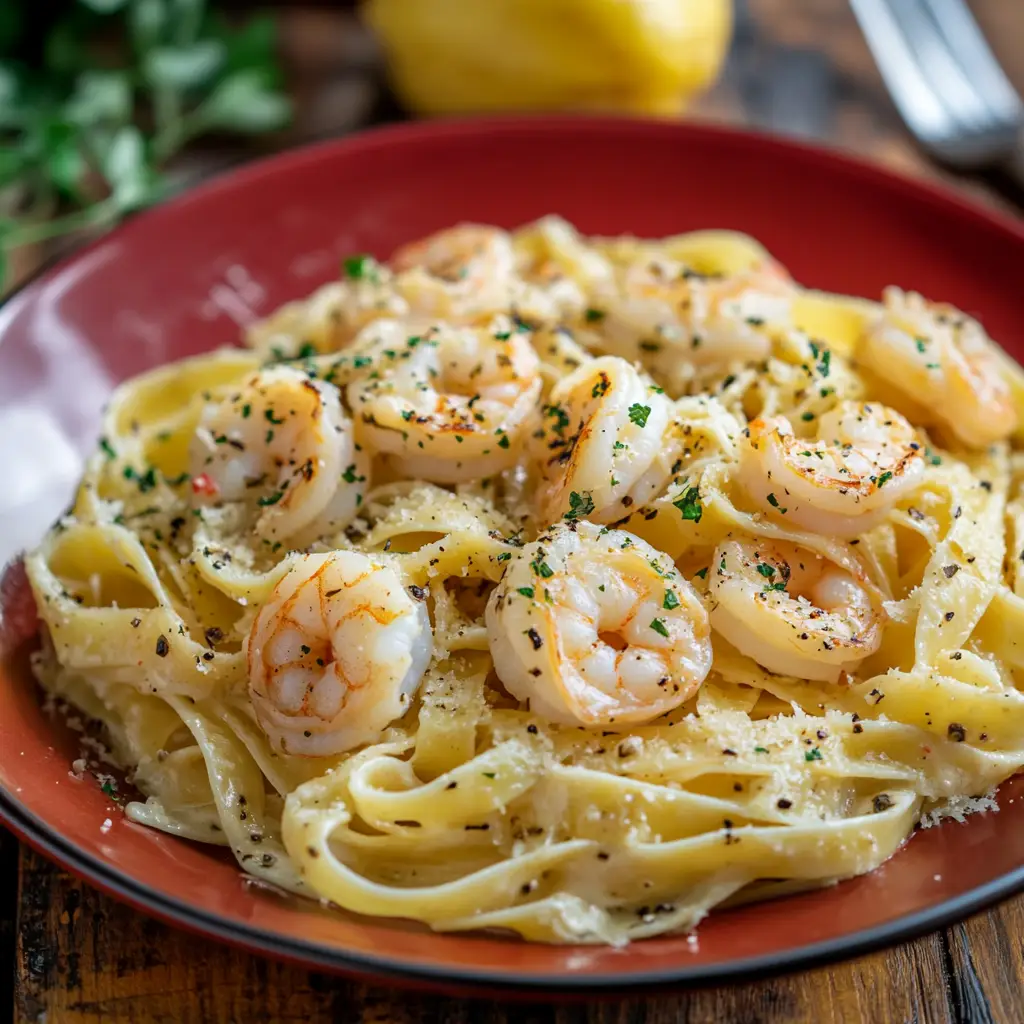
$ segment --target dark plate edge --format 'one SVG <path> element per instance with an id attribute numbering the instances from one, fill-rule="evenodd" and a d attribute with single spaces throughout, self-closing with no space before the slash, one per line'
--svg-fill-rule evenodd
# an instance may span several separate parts
<path id="1" fill-rule="evenodd" d="M 723 983 L 745 982 L 825 965 L 902 942 L 958 921 L 1024 890 L 1024 866 L 955 898 L 874 928 L 769 955 L 689 968 L 634 972 L 627 975 L 556 975 L 490 972 L 450 966 L 441 968 L 352 953 L 237 923 L 154 891 L 70 843 L 21 805 L 0 785 L 0 821 L 36 850 L 107 894 L 172 925 L 222 941 L 232 946 L 304 966 L 376 981 L 391 981 L 452 994 L 543 996 L 608 996 L 634 994 L 639 990 L 701 988 Z"/>

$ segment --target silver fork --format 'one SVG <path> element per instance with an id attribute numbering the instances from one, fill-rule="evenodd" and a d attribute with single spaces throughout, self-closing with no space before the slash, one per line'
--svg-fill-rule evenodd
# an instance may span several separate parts
<path id="1" fill-rule="evenodd" d="M 1024 104 L 1000 67 L 964 0 L 850 0 L 853 10 L 890 93 L 905 122 L 923 146 L 937 158 L 964 171 L 997 168 L 1013 173 L 1024 184 L 1024 160 L 1021 137 L 1024 126 Z"/>

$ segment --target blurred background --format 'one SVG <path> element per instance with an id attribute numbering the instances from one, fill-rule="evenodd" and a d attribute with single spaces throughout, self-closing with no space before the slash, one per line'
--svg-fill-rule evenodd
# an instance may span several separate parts
<path id="1" fill-rule="evenodd" d="M 231 166 L 285 148 L 404 118 L 537 111 L 615 112 L 640 117 L 687 118 L 750 127 L 851 150 L 908 174 L 944 179 L 989 204 L 1020 215 L 1024 191 L 1011 166 L 1023 114 L 1011 87 L 1024 91 L 1024 3 L 1019 0 L 738 0 L 385 0 L 255 3 L 227 0 L 0 0 L 0 293 L 11 289 L 45 263 L 132 213 Z M 985 63 L 984 38 L 1007 77 Z"/>

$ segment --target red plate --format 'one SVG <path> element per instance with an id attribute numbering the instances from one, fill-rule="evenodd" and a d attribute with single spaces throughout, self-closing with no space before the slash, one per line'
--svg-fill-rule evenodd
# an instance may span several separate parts
<path id="1" fill-rule="evenodd" d="M 75 451 L 92 444 L 101 404 L 113 383 L 162 362 L 232 341 L 240 323 L 335 277 L 340 256 L 366 250 L 385 257 L 397 244 L 467 218 L 511 227 L 555 211 L 588 232 L 660 235 L 715 226 L 754 234 L 806 285 L 873 296 L 891 282 L 947 300 L 982 318 L 993 335 L 1020 358 L 1020 269 L 1024 264 L 1024 228 L 944 192 L 826 152 L 747 134 L 670 123 L 555 118 L 406 125 L 291 153 L 245 169 L 142 216 L 26 287 L 0 311 L 0 462 L 6 473 L 0 500 L 0 561 L 38 537 L 64 501 L 77 471 Z M 1024 782 L 1004 786 L 1000 810 L 922 832 L 878 872 L 829 889 L 717 914 L 701 926 L 696 946 L 681 937 L 638 942 L 625 949 L 538 946 L 495 937 L 433 935 L 418 927 L 339 914 L 268 893 L 244 881 L 233 863 L 206 848 L 128 824 L 95 785 L 69 776 L 75 746 L 42 711 L 25 663 L 34 625 L 22 574 L 8 575 L 7 608 L 0 630 L 0 814 L 24 839 L 112 894 L 160 917 L 245 947 L 322 967 L 437 985 L 589 992 L 643 985 L 721 982 L 852 955 L 947 923 L 1024 887 Z"/>

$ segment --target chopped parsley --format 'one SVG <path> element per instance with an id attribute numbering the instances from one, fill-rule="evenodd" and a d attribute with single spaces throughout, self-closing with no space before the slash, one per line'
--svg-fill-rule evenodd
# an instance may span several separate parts
<path id="1" fill-rule="evenodd" d="M 156 477 L 154 467 L 149 467 L 141 476 L 132 466 L 126 466 L 123 471 L 123 477 L 128 480 L 134 480 L 139 488 L 140 492 L 145 493 L 152 489 L 156 486 Z"/>
<path id="2" fill-rule="evenodd" d="M 353 280 L 360 280 L 368 276 L 371 269 L 375 261 L 372 256 L 365 254 L 358 254 L 347 257 L 342 261 L 342 265 L 345 276 Z"/>
<path id="3" fill-rule="evenodd" d="M 342 475 L 342 480 L 347 483 L 354 483 L 358 479 L 356 475 L 356 468 L 355 464 L 351 464 L 346 469 Z"/>
<path id="4" fill-rule="evenodd" d="M 517 592 L 521 595 L 528 598 L 533 599 L 535 594 L 534 588 L 530 587 L 521 587 L 517 588 Z"/>
<path id="5" fill-rule="evenodd" d="M 570 418 L 561 406 L 555 405 L 549 405 L 544 409 L 545 415 L 552 417 L 555 421 L 550 428 L 561 435 L 570 422 Z"/>
<path id="6" fill-rule="evenodd" d="M 258 500 L 258 505 L 263 506 L 269 506 L 274 505 L 279 502 L 284 495 L 282 491 L 280 491 L 265 497 L 260 497 Z"/>
<path id="7" fill-rule="evenodd" d="M 664 596 L 663 603 L 663 609 L 670 610 L 677 608 L 680 603 L 677 596 L 671 589 L 667 589 Z"/>
<path id="8" fill-rule="evenodd" d="M 116 452 L 106 437 L 101 437 L 99 440 L 99 446 L 106 456 L 108 460 L 112 460 L 116 458 Z"/>
<path id="9" fill-rule="evenodd" d="M 629 420 L 643 429 L 646 425 L 647 421 L 651 411 L 651 407 L 635 403 L 628 410 Z"/>
<path id="10" fill-rule="evenodd" d="M 546 562 L 539 558 L 530 563 L 530 564 L 535 574 L 539 575 L 544 578 L 549 578 L 553 576 L 554 572 Z"/>
<path id="11" fill-rule="evenodd" d="M 822 755 L 819 748 L 816 747 L 805 752 L 805 761 L 809 762 L 822 760 Z"/>
<path id="12" fill-rule="evenodd" d="M 570 493 L 569 500 L 570 507 L 568 512 L 563 515 L 563 519 L 570 521 L 577 520 L 590 514 L 594 511 L 595 507 L 591 491 L 585 491 L 581 494 L 575 491 Z"/>
<path id="13" fill-rule="evenodd" d="M 702 579 L 705 579 L 708 571 L 708 567 L 699 570 L 694 574 Z"/>
<path id="14" fill-rule="evenodd" d="M 650 626 L 653 630 L 664 637 L 669 637 L 669 632 L 663 621 L 659 618 L 656 618 L 651 621 Z"/>
<path id="15" fill-rule="evenodd" d="M 892 471 L 884 471 L 878 478 L 878 487 L 881 488 L 887 482 L 892 479 L 893 475 Z"/>
<path id="16" fill-rule="evenodd" d="M 588 308 L 584 314 L 586 322 L 591 323 L 598 322 L 604 319 L 606 315 L 605 311 L 594 308 Z"/>
<path id="17" fill-rule="evenodd" d="M 498 446 L 504 449 L 508 449 L 510 446 L 510 440 L 507 434 L 501 436 L 498 441 Z"/>
<path id="18" fill-rule="evenodd" d="M 759 563 L 757 566 L 757 570 L 759 574 L 768 579 L 773 578 L 776 572 L 775 568 L 769 564 L 765 563 Z"/>
<path id="19" fill-rule="evenodd" d="M 695 486 L 686 490 L 681 497 L 672 504 L 680 510 L 683 519 L 699 523 L 703 513 L 703 508 L 700 498 L 699 488 Z"/>

